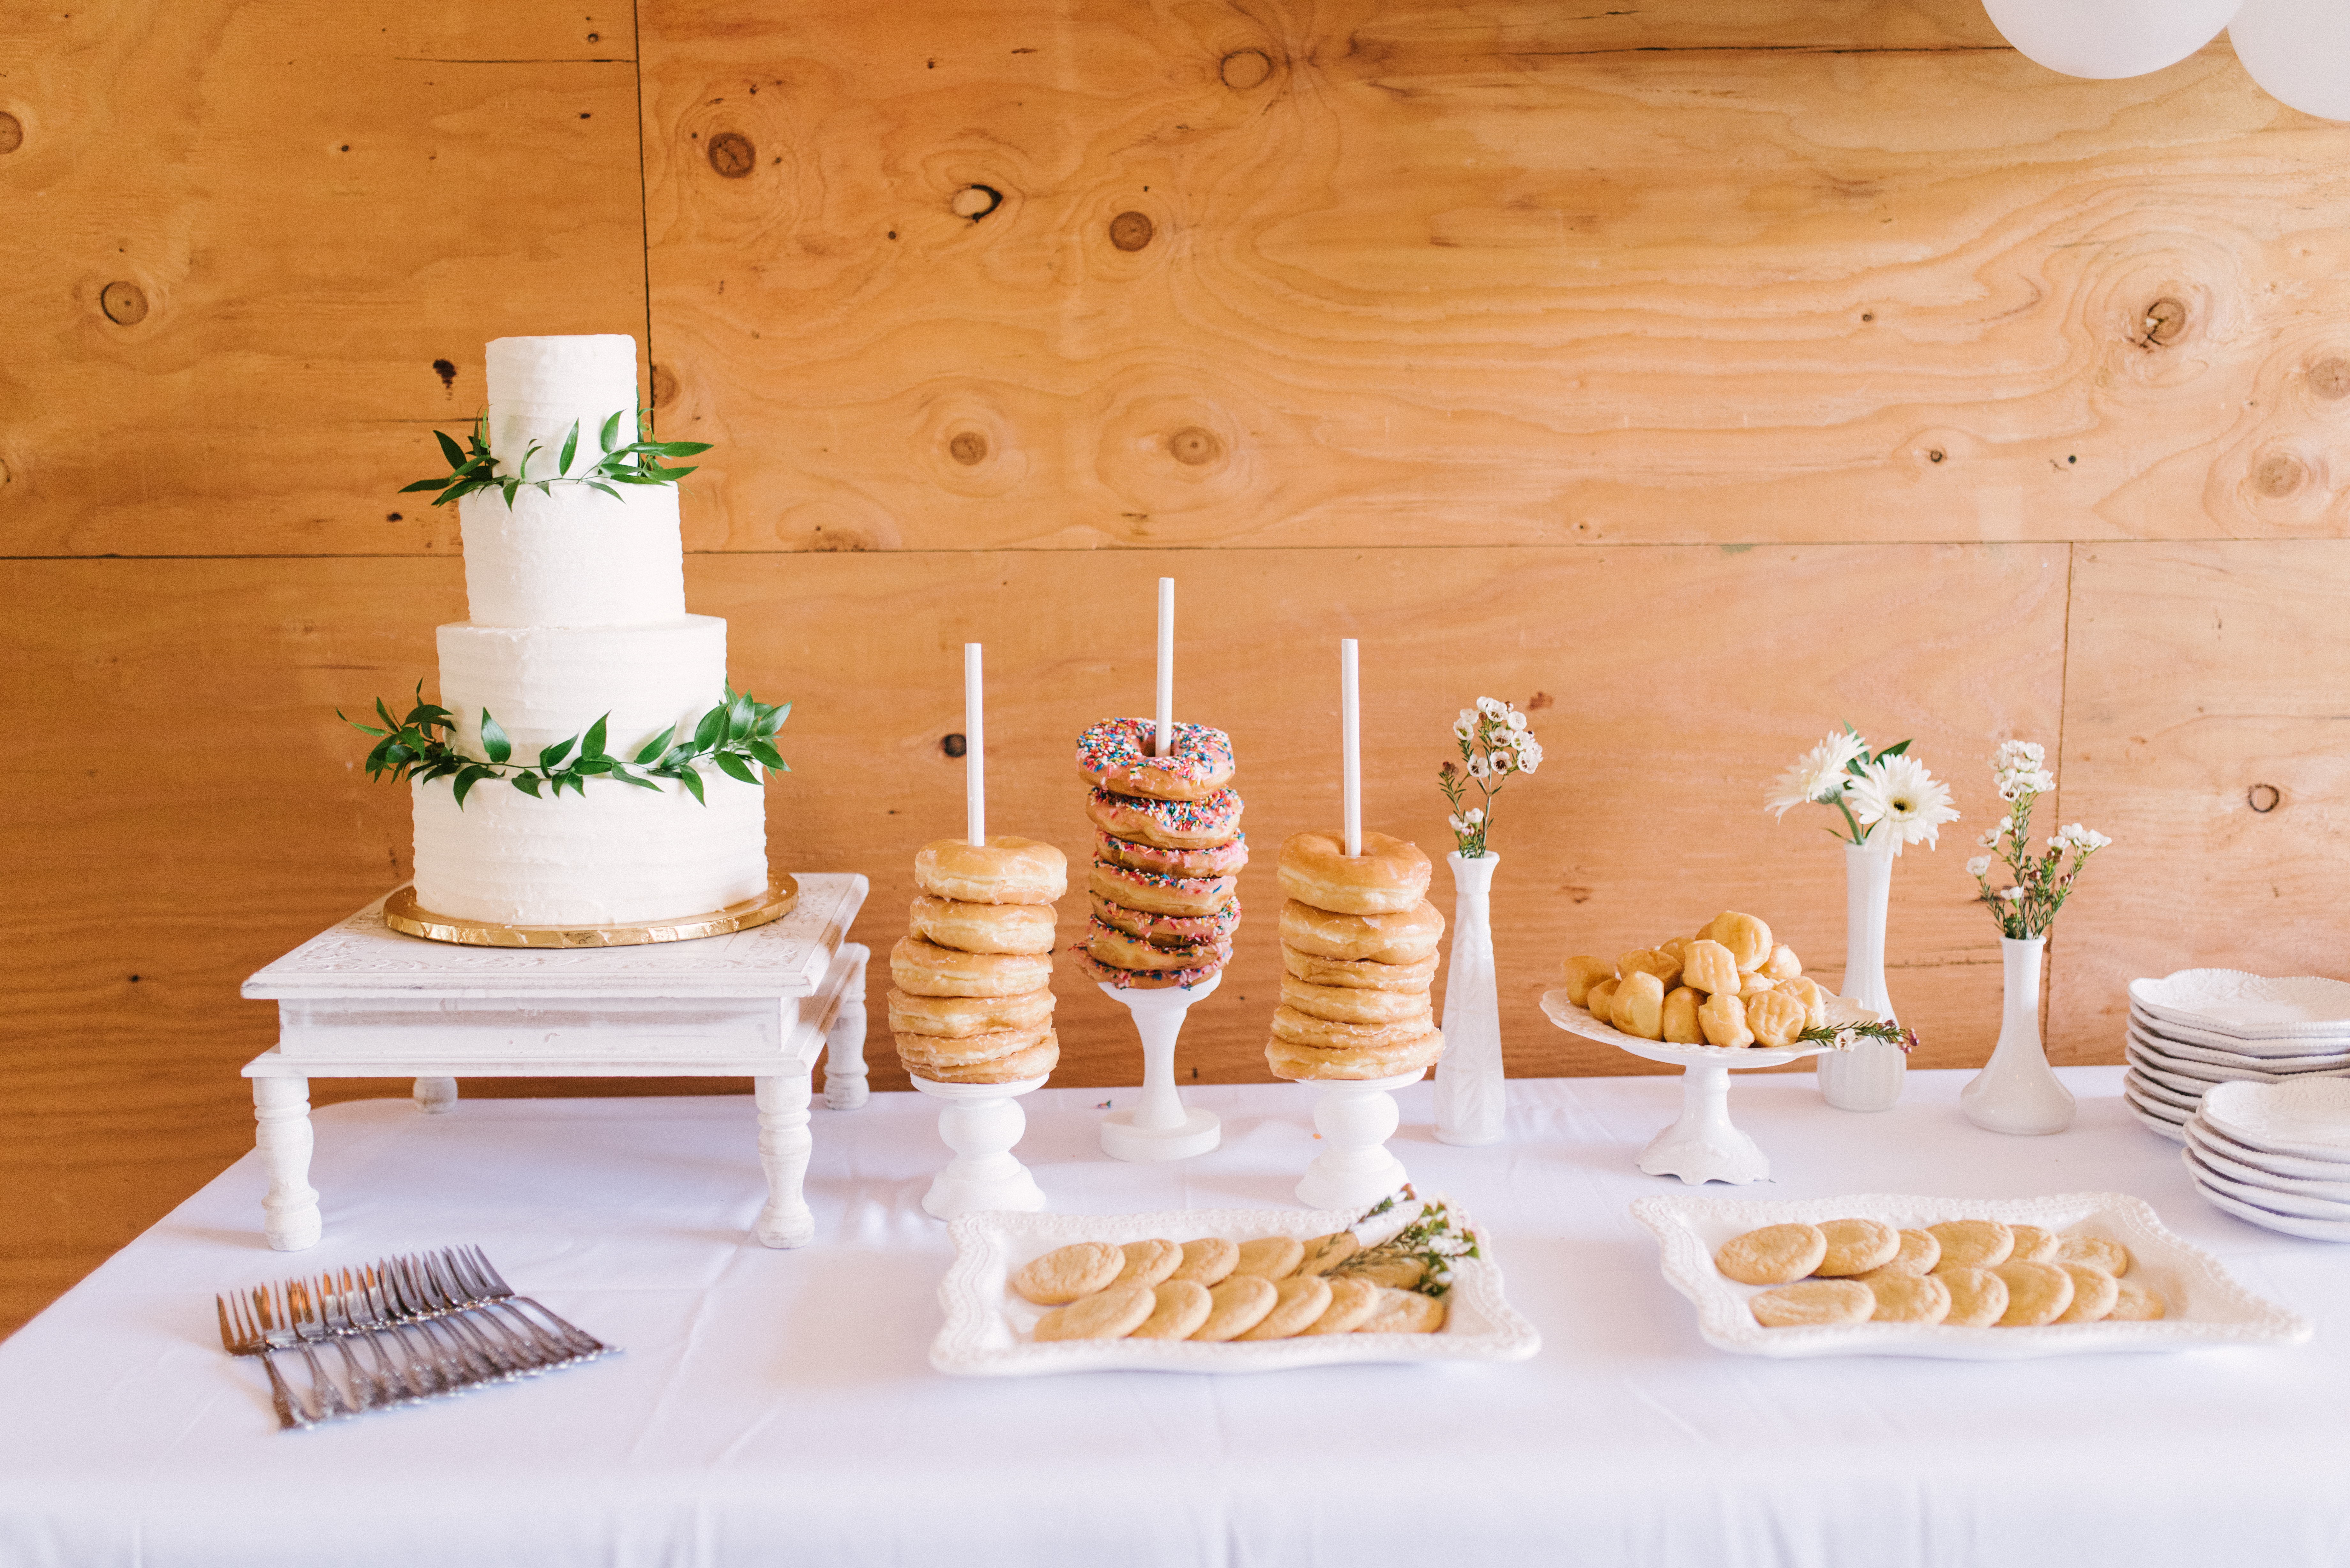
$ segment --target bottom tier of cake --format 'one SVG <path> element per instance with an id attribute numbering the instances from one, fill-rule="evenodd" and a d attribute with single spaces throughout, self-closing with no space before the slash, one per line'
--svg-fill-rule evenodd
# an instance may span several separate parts
<path id="1" fill-rule="evenodd" d="M 459 809 L 447 779 L 413 785 L 416 898 L 425 909 L 463 919 L 534 926 L 650 923 L 707 913 L 760 896 L 768 885 L 763 789 L 711 772 L 705 777 L 706 806 L 673 783 L 656 793 L 608 780 L 590 782 L 585 794 L 535 799 L 498 781 L 477 784 Z"/>

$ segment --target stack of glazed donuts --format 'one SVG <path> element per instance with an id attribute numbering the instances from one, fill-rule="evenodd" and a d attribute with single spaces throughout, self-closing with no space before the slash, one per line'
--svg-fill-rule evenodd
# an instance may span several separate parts
<path id="1" fill-rule="evenodd" d="M 1374 1079 L 1426 1068 L 1441 1057 L 1444 1040 L 1433 1019 L 1429 993 L 1444 919 L 1424 898 L 1433 868 L 1416 845 L 1366 831 L 1360 857 L 1347 857 L 1342 836 L 1323 832 L 1293 834 L 1282 846 L 1277 876 L 1287 898 L 1279 916 L 1284 975 L 1266 1054 L 1273 1074 L 1284 1079 Z"/>
<path id="2" fill-rule="evenodd" d="M 1047 1075 L 1058 1060 L 1057 1040 L 1052 1026 L 1055 999 L 1049 988 L 1055 933 L 1054 902 L 1066 892 L 1066 857 L 1054 846 L 1001 835 L 978 846 L 963 839 L 939 840 L 922 848 L 914 861 L 918 889 L 910 915 L 910 930 L 889 955 L 894 985 L 888 997 L 889 1018 L 901 1063 L 912 1076 L 941 1083 L 1008 1083 Z"/>
<path id="3" fill-rule="evenodd" d="M 1240 919 L 1236 877 L 1248 857 L 1239 826 L 1243 804 L 1229 784 L 1235 769 L 1232 749 L 1224 732 L 1201 724 L 1176 723 L 1170 755 L 1153 755 L 1156 722 L 1146 719 L 1110 719 L 1087 729 L 1077 745 L 1078 768 L 1090 785 L 1087 814 L 1097 829 L 1089 887 L 1091 911 L 1087 940 L 1076 950 L 1077 965 L 1091 977 L 1123 989 L 1199 985 L 1217 974 L 1231 957 L 1232 934 Z"/>

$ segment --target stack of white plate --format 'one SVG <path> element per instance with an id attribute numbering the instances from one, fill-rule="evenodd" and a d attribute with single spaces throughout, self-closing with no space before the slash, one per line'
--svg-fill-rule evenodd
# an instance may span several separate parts
<path id="1" fill-rule="evenodd" d="M 2186 1124 L 2208 1092 L 2224 1083 L 2277 1084 L 2317 1076 L 2350 1077 L 2350 983 L 2312 977 L 2270 978 L 2225 970 L 2199 969 L 2131 981 L 2124 1091 L 2126 1105 L 2142 1123 L 2172 1141 L 2184 1141 Z"/>
<path id="2" fill-rule="evenodd" d="M 2350 1241 L 2350 1083 L 2338 1078 L 2305 1077 L 2288 1083 L 2263 1085 L 2235 1081 L 2214 1086 L 2185 1126 L 2187 1167 L 2196 1186 L 2214 1205 L 2241 1219 L 2286 1234 L 2327 1241 Z"/>

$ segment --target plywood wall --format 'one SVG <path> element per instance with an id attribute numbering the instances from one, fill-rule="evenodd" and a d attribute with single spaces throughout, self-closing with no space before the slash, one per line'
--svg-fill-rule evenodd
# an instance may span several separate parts
<path id="1" fill-rule="evenodd" d="M 0 543 L 9 620 L 3 941 L 9 992 L 0 1324 L 16 1322 L 244 1147 L 251 1123 L 236 1066 L 273 1037 L 238 979 L 405 874 L 409 824 L 331 711 L 431 674 L 432 626 L 464 613 L 453 519 L 394 493 L 432 465 L 427 431 L 479 406 L 482 342 L 512 332 L 624 331 L 639 338 L 664 431 L 718 443 L 684 497 L 693 605 L 730 618 L 737 678 L 797 704 L 769 808 L 777 863 L 872 875 L 868 940 L 891 937 L 913 848 L 958 823 L 956 644 L 990 645 L 996 809 L 1007 826 L 1083 849 L 1070 744 L 1085 722 L 1147 701 L 1150 580 L 1182 583 L 1182 713 L 1232 732 L 1256 844 L 1335 816 L 1335 640 L 1363 639 L 1371 821 L 1441 850 L 1432 778 L 1453 710 L 1483 692 L 1527 706 L 1552 760 L 1505 795 L 1496 932 L 1514 1072 L 1624 1071 L 1544 1026 L 1532 1002 L 1561 953 L 1655 940 L 1731 904 L 1762 911 L 1826 971 L 1841 957 L 1840 867 L 1818 824 L 1761 814 L 1768 777 L 1835 721 L 1918 741 L 1969 820 L 1896 876 L 1892 988 L 1933 1065 L 1980 1061 L 1996 1028 L 1997 946 L 1960 866 L 1991 805 L 1981 759 L 2009 734 L 2048 741 L 2065 780 L 2051 813 L 2116 835 L 2054 945 L 2048 1033 L 2060 1060 L 2114 1060 L 2126 978 L 2198 962 L 2342 973 L 2341 612 L 2350 576 L 2350 130 L 2287 111 L 2249 84 L 2223 45 L 2132 82 L 2059 79 L 2003 49 L 1975 2 L 1683 4 L 1576 16 L 1553 6 L 1085 0 L 962 6 L 673 0 L 594 5 L 130 0 L 0 18 Z M 1184 1043 L 1202 1078 L 1257 1077 L 1274 964 L 1269 854 L 1248 874 L 1240 958 Z M 1117 1012 L 1071 980 L 1064 1077 L 1128 1083 L 1139 1066 Z"/>

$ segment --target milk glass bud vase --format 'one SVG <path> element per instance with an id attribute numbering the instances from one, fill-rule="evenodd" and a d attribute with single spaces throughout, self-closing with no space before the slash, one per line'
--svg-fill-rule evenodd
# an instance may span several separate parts
<path id="1" fill-rule="evenodd" d="M 1972 1124 L 1994 1132 L 2024 1136 L 2054 1134 L 2070 1127 L 2075 1112 L 2074 1097 L 2057 1078 L 2046 1059 L 2039 1024 L 2039 1006 L 2045 938 L 2015 939 L 2002 936 L 2004 985 L 2002 1031 L 1989 1064 L 1961 1090 L 1960 1108 Z"/>
<path id="2" fill-rule="evenodd" d="M 1461 1146 L 1487 1146 L 1502 1139 L 1506 1101 L 1489 903 L 1490 887 L 1500 857 L 1492 851 L 1471 857 L 1456 851 L 1447 856 L 1457 888 L 1442 1030 L 1446 1047 L 1435 1075 L 1436 1135 L 1440 1142 Z"/>
<path id="3" fill-rule="evenodd" d="M 1840 995 L 1877 1012 L 1887 1022 L 1897 1022 L 1885 981 L 1885 951 L 1890 882 L 1894 862 L 1893 843 L 1887 841 L 1845 845 L 1847 881 L 1847 950 Z M 1829 1105 L 1850 1111 L 1890 1110 L 1901 1095 L 1907 1070 L 1907 1054 L 1897 1044 L 1863 1040 L 1844 1051 L 1827 1051 L 1815 1058 L 1818 1084 Z"/>

